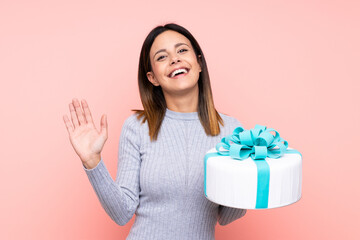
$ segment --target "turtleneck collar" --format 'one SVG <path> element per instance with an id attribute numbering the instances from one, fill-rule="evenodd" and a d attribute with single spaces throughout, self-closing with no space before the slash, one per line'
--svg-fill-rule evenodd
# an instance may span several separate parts
<path id="1" fill-rule="evenodd" d="M 199 119 L 198 117 L 198 113 L 196 112 L 176 112 L 169 109 L 167 107 L 166 110 L 165 116 L 171 118 L 175 119 L 190 120 L 194 120 Z"/>

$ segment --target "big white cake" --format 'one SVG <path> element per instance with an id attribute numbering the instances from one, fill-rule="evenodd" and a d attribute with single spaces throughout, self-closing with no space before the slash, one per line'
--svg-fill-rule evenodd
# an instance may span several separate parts
<path id="1" fill-rule="evenodd" d="M 280 157 L 275 158 L 265 157 L 258 159 L 252 159 L 255 157 L 243 157 L 243 159 L 235 159 L 228 155 L 221 155 L 216 148 L 212 148 L 206 153 L 204 161 L 204 192 L 206 197 L 211 201 L 228 207 L 248 209 L 267 209 L 285 206 L 296 202 L 301 198 L 302 176 L 302 156 L 298 151 L 291 148 L 287 149 L 287 142 L 279 136 L 275 130 L 277 135 L 270 141 L 271 136 L 267 134 L 269 145 L 274 144 L 274 140 L 285 142 L 285 144 L 275 144 L 284 150 Z M 257 127 L 262 127 L 262 130 L 252 131 L 246 133 L 254 140 L 254 144 L 261 145 L 259 140 L 256 141 L 257 136 L 261 138 L 261 133 L 266 131 L 266 127 L 257 124 Z M 240 127 L 233 133 L 246 135 L 245 130 Z M 268 132 L 275 131 L 272 129 L 267 129 Z M 247 151 L 251 153 L 250 146 Z M 222 140 L 222 145 L 227 141 Z M 226 138 L 230 139 L 231 135 Z M 237 151 L 236 147 L 233 148 Z"/>

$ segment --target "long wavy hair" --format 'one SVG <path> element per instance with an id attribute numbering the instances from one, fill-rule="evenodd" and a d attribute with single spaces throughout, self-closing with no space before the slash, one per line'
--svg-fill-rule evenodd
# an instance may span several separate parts
<path id="1" fill-rule="evenodd" d="M 137 115 L 137 119 L 143 118 L 142 123 L 148 122 L 150 141 L 156 141 L 163 119 L 165 115 L 167 106 L 161 86 L 155 86 L 147 79 L 147 72 L 152 71 L 152 68 L 150 60 L 150 49 L 156 37 L 165 31 L 170 30 L 176 31 L 186 37 L 191 43 L 196 55 L 202 70 L 199 74 L 198 85 L 199 91 L 197 112 L 202 125 L 207 135 L 215 136 L 220 133 L 220 128 L 219 123 L 224 126 L 223 120 L 216 110 L 214 105 L 209 75 L 206 62 L 205 57 L 197 41 L 189 31 L 183 27 L 174 23 L 169 23 L 165 25 L 156 27 L 149 33 L 144 42 L 140 54 L 138 72 L 138 83 L 141 100 L 144 110 L 132 109 Z"/>

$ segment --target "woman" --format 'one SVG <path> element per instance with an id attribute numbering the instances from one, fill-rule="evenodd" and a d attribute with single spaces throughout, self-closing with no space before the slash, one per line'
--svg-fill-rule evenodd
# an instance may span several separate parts
<path id="1" fill-rule="evenodd" d="M 124 121 L 119 143 L 117 181 L 112 179 L 100 155 L 107 137 L 107 126 L 106 115 L 102 116 L 100 133 L 95 128 L 89 108 L 85 100 L 81 101 L 84 114 L 79 103 L 75 98 L 70 105 L 72 124 L 65 115 L 64 119 L 73 147 L 83 163 L 84 169 L 105 211 L 118 224 L 123 226 L 136 214 L 135 220 L 127 239 L 207 239 L 214 239 L 215 226 L 218 220 L 220 225 L 225 225 L 245 215 L 246 210 L 225 207 L 209 201 L 204 194 L 204 174 L 203 161 L 206 152 L 217 144 L 223 137 L 232 133 L 233 129 L 242 125 L 236 119 L 216 111 L 213 102 L 208 71 L 204 55 L 194 37 L 184 28 L 175 24 L 167 24 L 153 29 L 144 41 L 140 56 L 138 78 L 139 90 L 144 110 L 138 110 Z"/>

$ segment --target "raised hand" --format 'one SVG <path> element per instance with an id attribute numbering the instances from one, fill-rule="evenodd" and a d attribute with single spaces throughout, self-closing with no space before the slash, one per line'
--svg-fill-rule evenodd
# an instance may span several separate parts
<path id="1" fill-rule="evenodd" d="M 70 141 L 75 151 L 80 158 L 82 162 L 86 168 L 92 168 L 96 166 L 100 160 L 101 152 L 106 141 L 108 137 L 108 130 L 106 118 L 106 115 L 102 115 L 101 120 L 100 126 L 100 131 L 97 130 L 94 124 L 89 107 L 86 101 L 83 99 L 81 103 L 82 105 L 82 109 L 79 102 L 75 97 L 72 102 L 69 106 L 71 118 L 71 123 L 66 114 L 62 116 L 65 123 L 67 130 L 69 134 Z"/>

